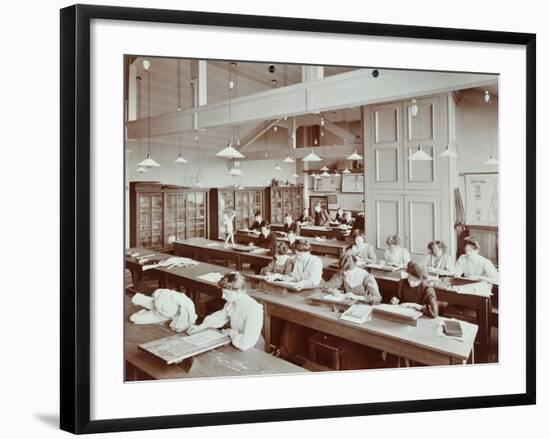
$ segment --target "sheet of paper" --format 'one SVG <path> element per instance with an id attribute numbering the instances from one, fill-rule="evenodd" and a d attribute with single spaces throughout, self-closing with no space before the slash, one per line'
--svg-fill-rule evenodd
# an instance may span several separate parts
<path id="1" fill-rule="evenodd" d="M 207 243 L 206 246 L 209 247 L 217 247 L 221 245 L 221 243 L 213 242 L 209 243 Z"/>
<path id="2" fill-rule="evenodd" d="M 191 336 L 185 337 L 185 341 L 186 341 L 195 345 L 205 345 L 217 341 L 226 337 L 225 335 L 218 331 L 210 329 L 191 335 Z"/>
<path id="3" fill-rule="evenodd" d="M 478 282 L 462 285 L 457 285 L 452 288 L 459 293 L 478 295 L 484 297 L 490 297 L 492 294 L 491 289 L 491 285 L 485 281 Z"/>
<path id="4" fill-rule="evenodd" d="M 326 294 L 328 295 L 324 295 L 323 298 L 324 299 L 328 301 L 341 302 L 345 300 L 345 296 L 343 294 L 339 295 L 331 294 Z"/>
<path id="5" fill-rule="evenodd" d="M 217 272 L 212 272 L 198 276 L 198 278 L 208 282 L 216 283 L 220 281 L 223 276 L 221 273 Z"/>

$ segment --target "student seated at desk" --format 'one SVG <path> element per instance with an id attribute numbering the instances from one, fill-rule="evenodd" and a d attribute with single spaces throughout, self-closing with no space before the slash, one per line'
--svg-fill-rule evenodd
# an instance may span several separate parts
<path id="1" fill-rule="evenodd" d="M 269 250 L 271 254 L 275 254 L 275 249 L 277 245 L 277 239 L 275 233 L 271 232 L 271 225 L 267 222 L 264 221 L 261 226 L 261 232 L 257 240 L 257 245 L 260 247 L 265 248 Z"/>
<path id="2" fill-rule="evenodd" d="M 425 269 L 420 265 L 412 261 L 408 263 L 406 271 L 408 275 L 408 279 L 403 279 L 400 283 L 398 297 L 393 297 L 390 302 L 395 305 L 399 303 L 403 306 L 415 309 L 422 312 L 426 316 L 434 318 L 438 316 L 439 307 L 435 291 L 433 287 L 423 282 L 428 278 Z"/>
<path id="3" fill-rule="evenodd" d="M 468 237 L 465 240 L 464 250 L 465 254 L 460 256 L 456 263 L 456 269 L 455 276 L 458 277 L 462 276 L 487 281 L 493 283 L 498 283 L 498 272 L 492 262 L 486 258 L 478 254 L 480 246 L 477 240 Z"/>
<path id="4" fill-rule="evenodd" d="M 335 221 L 339 222 L 341 223 L 344 219 L 344 210 L 340 207 L 339 207 L 336 213 L 335 217 Z"/>
<path id="5" fill-rule="evenodd" d="M 243 351 L 245 351 L 253 347 L 262 348 L 263 342 L 261 335 L 263 323 L 263 306 L 248 295 L 245 289 L 245 281 L 243 276 L 237 272 L 231 272 L 224 275 L 218 284 L 222 291 L 222 297 L 226 302 L 225 306 L 220 310 L 205 317 L 203 321 L 200 325 L 194 325 L 189 328 L 188 333 L 191 334 L 210 328 L 222 328 L 229 322 L 230 328 L 222 331 L 229 335 L 234 346 Z"/>
<path id="6" fill-rule="evenodd" d="M 406 266 L 411 259 L 410 254 L 408 250 L 400 246 L 400 239 L 399 235 L 389 235 L 386 241 L 388 247 L 385 252 L 384 256 L 386 264 L 395 266 L 400 267 Z"/>
<path id="7" fill-rule="evenodd" d="M 355 219 L 355 220 L 352 227 L 352 231 L 358 230 L 363 233 L 365 232 L 365 220 L 364 213 L 359 213 Z"/>
<path id="8" fill-rule="evenodd" d="M 428 254 L 426 255 L 425 264 L 426 268 L 431 268 L 445 271 L 451 274 L 455 272 L 455 268 L 451 257 L 447 253 L 447 248 L 444 242 L 437 240 L 429 242 L 427 246 L 428 250 Z"/>
<path id="9" fill-rule="evenodd" d="M 253 223 L 249 226 L 249 230 L 260 230 L 264 221 L 263 220 L 263 216 L 262 218 L 261 212 L 257 211 L 255 214 L 255 218 Z"/>
<path id="10" fill-rule="evenodd" d="M 352 214 L 350 211 L 346 211 L 341 221 L 340 222 L 341 224 L 346 226 L 353 227 L 353 225 L 355 221 L 353 218 Z"/>
<path id="11" fill-rule="evenodd" d="M 323 265 L 322 260 L 318 257 L 311 254 L 311 245 L 306 239 L 299 239 L 294 242 L 295 257 L 294 266 L 292 272 L 286 276 L 280 276 L 279 279 L 296 283 L 295 288 L 298 289 L 318 287 L 322 279 Z"/>
<path id="12" fill-rule="evenodd" d="M 349 248 L 348 252 L 355 256 L 358 260 L 359 263 L 376 263 L 377 257 L 374 248 L 371 244 L 367 243 L 366 235 L 360 232 L 356 232 L 354 239 L 354 244 Z"/>
<path id="13" fill-rule="evenodd" d="M 291 213 L 287 213 L 284 219 L 283 232 L 290 234 L 299 235 L 300 233 L 300 226 L 297 222 L 293 220 L 292 215 Z"/>
<path id="14" fill-rule="evenodd" d="M 328 226 L 330 222 L 330 216 L 326 210 L 322 208 L 320 203 L 316 203 L 314 207 L 313 220 L 315 226 Z"/>
<path id="15" fill-rule="evenodd" d="M 301 225 L 300 226 L 310 225 L 313 224 L 313 220 L 311 216 L 310 217 L 308 208 L 304 208 L 302 212 L 302 215 L 298 218 L 297 222 Z"/>
<path id="16" fill-rule="evenodd" d="M 336 290 L 343 290 L 346 296 L 353 299 L 362 300 L 369 304 L 379 304 L 382 299 L 376 280 L 368 271 L 357 266 L 357 259 L 353 254 L 347 253 L 342 255 L 339 261 L 339 271 L 333 275 L 331 279 L 323 285 L 327 289 L 332 292 Z"/>
<path id="17" fill-rule="evenodd" d="M 286 275 L 290 275 L 293 269 L 294 265 L 294 258 L 289 253 L 289 249 L 288 245 L 284 242 L 277 242 L 275 252 L 273 258 L 268 265 L 262 268 L 260 272 L 262 275 L 277 274 Z"/>

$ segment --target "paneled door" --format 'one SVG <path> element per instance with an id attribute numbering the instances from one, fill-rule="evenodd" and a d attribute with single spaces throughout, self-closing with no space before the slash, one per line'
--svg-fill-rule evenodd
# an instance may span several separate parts
<path id="1" fill-rule="evenodd" d="M 404 198 L 402 195 L 380 194 L 373 194 L 369 199 L 370 207 L 369 211 L 372 212 L 367 222 L 367 241 L 374 246 L 379 258 L 382 258 L 384 251 L 387 247 L 386 240 L 389 235 L 399 235 L 403 242 L 404 222 L 404 207 L 403 209 Z"/>
<path id="2" fill-rule="evenodd" d="M 369 119 L 371 129 L 366 134 L 370 137 L 369 142 L 370 146 L 366 152 L 369 156 L 367 162 L 372 165 L 367 174 L 371 189 L 398 189 L 403 187 L 402 156 L 402 110 L 403 106 L 399 102 L 371 107 L 370 112 Z"/>
<path id="3" fill-rule="evenodd" d="M 406 223 L 405 238 L 403 243 L 409 250 L 413 259 L 419 262 L 424 260 L 427 250 L 427 245 L 431 240 L 441 239 L 440 196 L 415 195 L 415 196 L 404 196 L 405 214 L 405 225 Z"/>
<path id="4" fill-rule="evenodd" d="M 439 159 L 436 147 L 437 141 L 440 137 L 440 97 L 433 97 L 417 100 L 418 112 L 414 117 L 411 110 L 412 104 L 409 102 L 404 104 L 404 154 L 403 161 L 405 188 L 410 189 L 436 190 L 440 187 L 436 164 Z M 418 150 L 419 146 L 423 152 L 432 157 L 432 160 L 423 161 L 413 160 L 409 160 L 409 157 Z"/>

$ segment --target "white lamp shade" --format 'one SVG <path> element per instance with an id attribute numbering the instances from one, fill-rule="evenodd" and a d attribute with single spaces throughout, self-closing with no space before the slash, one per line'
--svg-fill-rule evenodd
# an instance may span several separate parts
<path id="1" fill-rule="evenodd" d="M 144 70 L 148 71 L 151 65 L 151 63 L 148 59 L 144 59 L 142 63 Z"/>
<path id="2" fill-rule="evenodd" d="M 280 171 L 283 169 L 277 164 L 274 168 L 275 171 Z"/>
<path id="3" fill-rule="evenodd" d="M 186 159 L 179 154 L 177 158 L 175 159 L 175 163 L 178 163 L 183 164 L 188 163 Z"/>
<path id="4" fill-rule="evenodd" d="M 229 159 L 239 159 L 244 158 L 246 157 L 230 145 L 229 145 L 223 149 L 217 153 L 216 152 L 216 156 Z"/>
<path id="5" fill-rule="evenodd" d="M 330 174 L 326 171 L 324 171 L 321 175 L 321 177 L 330 177 Z"/>
<path id="6" fill-rule="evenodd" d="M 320 167 L 320 171 L 321 171 L 325 172 L 329 170 L 329 168 L 325 166 L 324 165 L 321 169 Z"/>
<path id="7" fill-rule="evenodd" d="M 347 160 L 361 160 L 363 159 L 362 156 L 359 155 L 355 149 L 354 153 L 353 153 L 347 157 Z"/>
<path id="8" fill-rule="evenodd" d="M 441 153 L 440 152 L 439 157 L 455 158 L 459 157 L 458 156 L 455 151 L 453 151 L 448 145 L 445 150 Z"/>
<path id="9" fill-rule="evenodd" d="M 287 155 L 287 156 L 283 161 L 283 163 L 293 163 L 296 161 L 293 158 Z"/>
<path id="10" fill-rule="evenodd" d="M 314 176 L 315 179 L 321 179 L 322 177 L 320 175 L 316 174 Z"/>
<path id="11" fill-rule="evenodd" d="M 335 176 L 339 177 L 340 175 L 338 171 L 339 170 L 335 170 L 334 174 L 332 175 Z"/>
<path id="12" fill-rule="evenodd" d="M 410 109 L 412 117 L 416 117 L 418 114 L 418 110 L 419 110 L 416 99 L 414 97 L 411 101 L 411 105 Z"/>
<path id="13" fill-rule="evenodd" d="M 295 179 L 299 178 L 299 175 L 295 173 L 294 173 L 291 177 Z"/>
<path id="14" fill-rule="evenodd" d="M 342 172 L 342 174 L 349 174 L 352 172 L 347 168 L 345 168 Z"/>
<path id="15" fill-rule="evenodd" d="M 423 151 L 422 150 L 420 146 L 418 148 L 408 159 L 414 161 L 430 161 L 434 159 Z"/>
<path id="16" fill-rule="evenodd" d="M 269 179 L 268 178 L 265 182 L 265 184 L 269 186 L 270 184 L 271 186 L 271 180 Z"/>
<path id="17" fill-rule="evenodd" d="M 138 173 L 143 173 L 147 172 L 147 168 L 143 167 L 144 166 L 139 166 L 136 171 Z"/>
<path id="18" fill-rule="evenodd" d="M 230 171 L 228 171 L 228 174 L 232 176 L 240 176 L 242 175 L 242 171 L 238 168 L 233 167 L 233 168 L 230 169 Z"/>
<path id="19" fill-rule="evenodd" d="M 156 167 L 161 167 L 161 165 L 152 159 L 150 154 L 148 154 L 146 159 L 137 164 L 139 165 L 137 166 L 147 167 L 145 168 Z"/>
<path id="20" fill-rule="evenodd" d="M 311 150 L 312 151 L 301 160 L 304 162 L 315 162 L 322 161 L 322 159 Z"/>
<path id="21" fill-rule="evenodd" d="M 199 182 L 201 181 L 197 181 L 195 184 L 195 188 L 201 188 L 202 186 L 203 185 Z"/>
<path id="22" fill-rule="evenodd" d="M 498 165 L 498 161 L 492 156 L 490 156 L 490 158 L 486 161 L 483 163 L 486 165 Z"/>

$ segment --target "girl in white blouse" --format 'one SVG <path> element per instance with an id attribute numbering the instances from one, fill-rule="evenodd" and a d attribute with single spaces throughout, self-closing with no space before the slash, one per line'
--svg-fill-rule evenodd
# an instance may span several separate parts
<path id="1" fill-rule="evenodd" d="M 350 253 L 357 257 L 358 261 L 358 264 L 371 263 L 376 263 L 377 257 L 374 248 L 371 244 L 367 243 L 366 234 L 358 232 L 355 236 L 353 245 L 349 250 Z"/>
<path id="2" fill-rule="evenodd" d="M 474 279 L 482 280 L 497 284 L 499 277 L 498 272 L 493 263 L 486 258 L 478 254 L 480 247 L 479 243 L 474 238 L 466 238 L 464 248 L 465 254 L 460 256 L 456 264 L 456 269 L 455 276 L 462 276 Z"/>
<path id="3" fill-rule="evenodd" d="M 261 349 L 263 344 L 263 339 L 261 335 L 263 324 L 263 306 L 257 302 L 246 293 L 244 277 L 239 272 L 230 272 L 223 276 L 218 285 L 222 290 L 222 297 L 227 303 L 222 309 L 207 316 L 200 325 L 192 326 L 187 333 L 192 334 L 210 328 L 222 328 L 229 322 L 231 327 L 222 331 L 230 336 L 233 345 L 239 349 L 245 351 L 255 346 Z"/>
<path id="4" fill-rule="evenodd" d="M 386 241 L 388 247 L 386 250 L 384 255 L 386 264 L 395 266 L 400 267 L 405 267 L 411 259 L 410 253 L 407 249 L 400 246 L 400 239 L 399 235 L 389 235 Z"/>
<path id="5" fill-rule="evenodd" d="M 441 270 L 450 274 L 454 274 L 455 270 L 452 258 L 447 253 L 447 248 L 444 242 L 437 240 L 428 243 L 428 253 L 425 260 L 425 265 L 427 269 L 432 269 Z"/>

